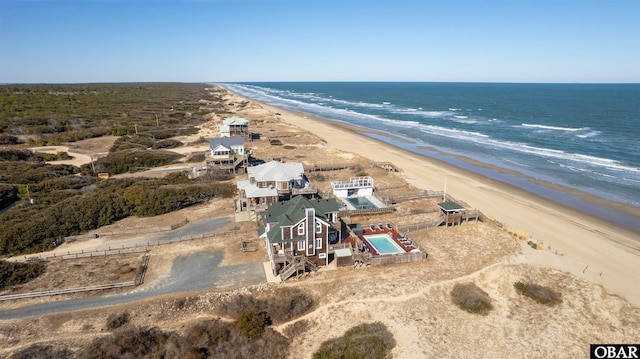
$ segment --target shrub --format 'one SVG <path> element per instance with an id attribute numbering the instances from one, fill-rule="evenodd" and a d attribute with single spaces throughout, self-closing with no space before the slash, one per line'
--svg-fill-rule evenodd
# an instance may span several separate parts
<path id="1" fill-rule="evenodd" d="M 274 140 L 270 140 L 270 144 L 274 146 L 279 146 L 283 145 L 282 141 L 278 139 L 272 139 Z"/>
<path id="2" fill-rule="evenodd" d="M 107 328 L 111 330 L 119 328 L 128 323 L 130 319 L 130 316 L 128 312 L 124 312 L 122 313 L 118 313 L 120 314 L 113 313 L 107 318 L 107 322 L 106 324 Z"/>
<path id="3" fill-rule="evenodd" d="M 0 210 L 5 208 L 15 202 L 19 200 L 18 195 L 18 187 L 13 185 L 0 184 Z"/>
<path id="4" fill-rule="evenodd" d="M 222 170 L 218 170 L 212 169 L 213 170 L 209 170 L 198 178 L 199 181 L 206 182 L 217 182 L 230 180 L 236 177 L 232 174 L 226 171 Z"/>
<path id="5" fill-rule="evenodd" d="M 251 295 L 239 295 L 224 303 L 218 308 L 222 313 L 235 318 L 239 318 L 240 313 L 247 311 L 265 311 L 273 322 L 277 324 L 288 321 L 308 312 L 314 307 L 315 303 L 312 297 L 302 290 L 295 288 L 282 288 L 274 292 L 263 298 L 257 298 Z"/>
<path id="6" fill-rule="evenodd" d="M 181 141 L 169 139 L 165 139 L 167 140 L 162 140 L 157 142 L 150 147 L 155 150 L 160 149 L 170 148 L 174 148 L 182 146 L 183 144 Z"/>
<path id="7" fill-rule="evenodd" d="M 20 144 L 25 142 L 21 140 L 17 137 L 5 134 L 0 134 L 0 145 L 5 145 Z"/>
<path id="8" fill-rule="evenodd" d="M 300 335 L 306 331 L 309 328 L 310 324 L 308 320 L 304 319 L 295 322 L 285 328 L 284 329 L 283 333 L 289 338 L 294 338 Z"/>
<path id="9" fill-rule="evenodd" d="M 26 283 L 34 279 L 43 274 L 46 268 L 44 261 L 29 261 L 25 263 L 0 260 L 0 290 L 12 286 Z"/>
<path id="10" fill-rule="evenodd" d="M 149 168 L 171 164 L 183 156 L 179 154 L 167 151 L 157 150 L 159 151 L 150 151 L 138 148 L 131 148 L 133 149 L 121 150 L 111 153 L 105 157 L 100 158 L 93 163 L 97 172 L 107 172 L 111 174 L 116 174 L 130 172 L 135 172 L 145 170 Z M 80 167 L 84 173 L 91 173 L 92 169 L 90 164 L 85 164 Z"/>
<path id="11" fill-rule="evenodd" d="M 536 284 L 527 282 L 527 283 L 520 281 L 513 284 L 518 293 L 534 300 L 538 303 L 550 306 L 556 305 L 562 302 L 561 294 L 553 290 L 553 289 Z"/>
<path id="12" fill-rule="evenodd" d="M 288 288 L 286 287 L 281 289 L 275 294 L 270 296 L 265 302 L 266 310 L 274 322 L 275 323 L 282 323 L 298 317 L 312 310 L 315 304 L 314 299 L 307 293 L 297 288 Z"/>
<path id="13" fill-rule="evenodd" d="M 85 347 L 75 357 L 82 358 L 148 358 L 163 357 L 164 346 L 167 342 L 169 335 L 157 328 L 150 328 L 130 326 L 127 326 L 114 330 L 111 336 L 107 336 L 98 338 Z"/>
<path id="14" fill-rule="evenodd" d="M 152 147 L 157 141 L 152 137 L 147 135 L 135 135 L 131 136 L 123 136 L 117 139 L 112 146 L 108 152 L 115 152 L 124 150 L 130 148 L 140 148 L 144 149 Z"/>
<path id="15" fill-rule="evenodd" d="M 204 162 L 206 158 L 205 157 L 205 153 L 193 153 L 195 154 L 191 154 L 187 159 L 186 162 L 195 162 L 197 163 Z"/>
<path id="16" fill-rule="evenodd" d="M 385 358 L 389 358 L 391 350 L 395 347 L 396 343 L 391 334 L 383 323 L 379 322 L 362 324 L 350 329 L 341 337 L 323 342 L 318 350 L 313 355 L 313 359 L 338 358 L 361 358 L 366 359 Z"/>
<path id="17" fill-rule="evenodd" d="M 486 315 L 493 309 L 490 298 L 486 292 L 472 283 L 468 283 L 466 284 L 456 284 L 451 293 L 452 300 L 460 308 L 470 313 Z"/>
<path id="18" fill-rule="evenodd" d="M 67 348 L 57 348 L 52 345 L 40 344 L 34 344 L 34 345 L 21 349 L 12 354 L 9 358 L 12 359 L 29 359 L 52 358 L 69 358 L 73 357 L 73 352 Z"/>
<path id="19" fill-rule="evenodd" d="M 271 320 L 266 312 L 262 311 L 249 310 L 241 312 L 237 321 L 236 324 L 237 329 L 246 337 L 252 339 L 257 339 L 261 337 L 264 333 L 267 326 L 272 324 Z"/>
<path id="20" fill-rule="evenodd" d="M 53 248 L 55 239 L 65 236 L 74 235 L 104 226 L 132 215 L 153 216 L 166 213 L 218 197 L 230 198 L 236 192 L 236 186 L 229 182 L 219 183 L 208 183 L 192 182 L 174 186 L 166 179 L 111 179 L 107 181 L 99 181 L 88 176 L 74 176 L 45 181 L 29 187 L 31 196 L 36 198 L 35 205 L 30 205 L 20 202 L 2 214 L 0 225 L 0 255 L 36 252 Z M 96 183 L 91 190 L 85 190 L 85 185 Z M 19 188 L 18 196 L 26 197 L 26 193 Z"/>

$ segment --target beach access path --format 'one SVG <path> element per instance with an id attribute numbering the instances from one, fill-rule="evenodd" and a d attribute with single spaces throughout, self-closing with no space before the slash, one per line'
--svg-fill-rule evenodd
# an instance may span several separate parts
<path id="1" fill-rule="evenodd" d="M 495 181 L 437 160 L 416 154 L 388 144 L 362 134 L 368 130 L 261 103 L 263 108 L 272 114 L 279 113 L 278 117 L 290 124 L 319 136 L 331 147 L 356 154 L 374 161 L 393 162 L 402 172 L 402 176 L 411 184 L 421 189 L 441 190 L 444 186 L 445 178 L 448 193 L 511 228 L 524 233 L 560 255 L 554 256 L 542 256 L 540 261 L 534 264 L 566 271 L 597 284 L 601 284 L 608 292 L 620 295 L 635 305 L 640 307 L 640 287 L 636 284 L 640 276 L 640 268 L 637 264 L 640 258 L 640 235 L 567 207 L 504 183 Z"/>

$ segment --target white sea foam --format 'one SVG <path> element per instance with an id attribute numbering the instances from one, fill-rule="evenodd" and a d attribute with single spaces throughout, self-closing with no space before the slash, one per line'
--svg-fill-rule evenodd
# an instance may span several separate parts
<path id="1" fill-rule="evenodd" d="M 405 115 L 410 115 L 423 117 L 430 118 L 438 118 L 448 116 L 450 115 L 450 112 L 444 111 L 425 111 L 420 109 L 410 108 L 406 108 L 402 109 L 395 109 L 390 112 L 393 113 Z"/>
<path id="2" fill-rule="evenodd" d="M 282 106 L 318 114 L 326 114 L 328 118 L 339 119 L 347 122 L 351 119 L 358 119 L 383 123 L 393 128 L 412 128 L 422 133 L 476 143 L 481 146 L 509 150 L 544 158 L 550 161 L 557 160 L 558 164 L 575 171 L 593 171 L 597 168 L 604 168 L 608 171 L 623 172 L 630 175 L 612 176 L 623 178 L 629 181 L 636 181 L 640 175 L 640 168 L 632 167 L 610 159 L 533 146 L 523 143 L 496 139 L 486 134 L 477 132 L 424 124 L 414 121 L 391 119 L 381 116 L 366 114 L 356 111 L 360 107 L 372 107 L 380 108 L 381 104 L 356 103 L 310 93 L 294 93 L 246 85 L 235 85 L 227 85 L 230 89 L 261 100 L 267 100 Z M 414 116 L 425 118 L 441 118 L 456 121 L 476 121 L 465 116 L 455 115 L 453 111 L 460 111 L 456 108 L 450 108 L 446 111 L 426 111 L 414 108 L 399 108 L 387 105 L 391 113 Z M 522 123 L 520 127 L 543 131 L 554 131 L 572 133 L 581 138 L 597 136 L 601 133 L 588 127 L 574 128 L 536 124 Z M 330 104 L 356 108 L 356 110 L 332 108 Z M 312 98 L 316 99 L 320 104 L 306 102 Z M 491 122 L 500 121 L 493 118 L 486 121 Z"/>
<path id="3" fill-rule="evenodd" d="M 550 126 L 546 125 L 532 124 L 522 123 L 521 126 L 523 127 L 540 129 L 545 130 L 570 131 L 568 132 L 571 132 L 587 130 L 589 129 L 588 127 L 576 128 L 566 127 Z"/>
<path id="4" fill-rule="evenodd" d="M 601 132 L 599 131 L 594 130 L 584 133 L 580 134 L 576 134 L 576 137 L 583 138 L 588 138 L 595 137 L 601 134 Z"/>

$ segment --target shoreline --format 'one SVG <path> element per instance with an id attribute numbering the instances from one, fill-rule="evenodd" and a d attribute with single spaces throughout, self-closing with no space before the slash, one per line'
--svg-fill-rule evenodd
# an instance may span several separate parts
<path id="1" fill-rule="evenodd" d="M 624 297 L 635 305 L 640 306 L 640 287 L 634 286 L 639 274 L 635 264 L 640 256 L 640 243 L 633 239 L 638 237 L 638 233 L 525 190 L 434 158 L 419 154 L 368 135 L 368 133 L 383 135 L 374 129 L 367 129 L 264 103 L 231 91 L 222 85 L 218 85 L 230 93 L 260 105 L 264 109 L 272 114 L 279 113 L 278 119 L 322 138 L 328 146 L 344 151 L 354 153 L 373 161 L 392 162 L 403 171 L 398 174 L 409 183 L 420 189 L 438 190 L 444 187 L 445 176 L 447 183 L 447 193 L 467 203 L 509 228 L 526 234 L 530 238 L 544 245 L 549 251 L 537 258 L 533 264 L 560 269 L 603 286 L 610 292 Z"/>

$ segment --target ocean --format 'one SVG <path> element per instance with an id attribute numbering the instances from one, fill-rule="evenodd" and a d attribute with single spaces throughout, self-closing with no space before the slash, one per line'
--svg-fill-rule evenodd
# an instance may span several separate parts
<path id="1" fill-rule="evenodd" d="M 221 85 L 232 91 L 269 104 L 314 115 L 330 120 L 378 130 L 405 140 L 372 134 L 367 135 L 423 155 L 435 158 L 521 188 L 605 219 L 617 222 L 640 232 L 640 222 L 637 217 L 621 213 L 584 201 L 580 197 L 540 184 L 546 182 L 631 206 L 640 208 L 640 84 L 529 84 L 495 83 L 419 83 L 278 82 L 274 83 L 225 83 Z M 491 166 L 479 166 L 459 158 L 466 158 Z"/>

